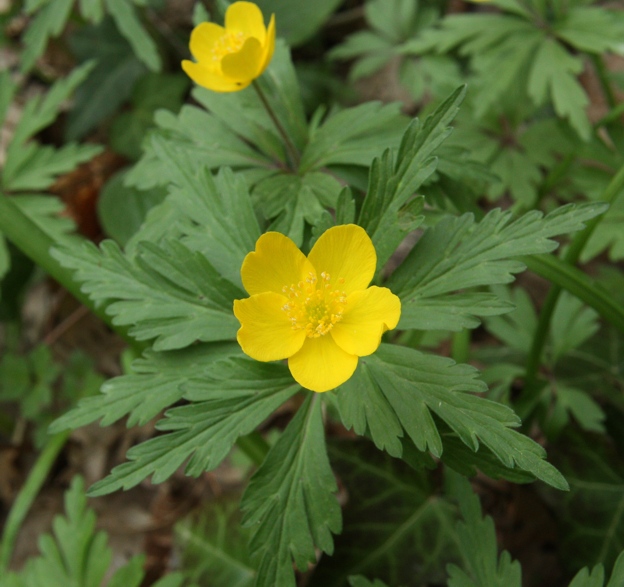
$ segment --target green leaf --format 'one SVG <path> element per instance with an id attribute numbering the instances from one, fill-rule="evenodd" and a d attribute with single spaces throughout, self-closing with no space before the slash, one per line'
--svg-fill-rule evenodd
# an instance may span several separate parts
<path id="1" fill-rule="evenodd" d="M 404 130 L 405 120 L 400 113 L 398 104 L 383 105 L 379 102 L 368 102 L 357 106 L 341 110 L 328 117 L 324 123 L 313 131 L 302 156 L 300 170 L 305 172 L 331 165 L 355 165 L 368 166 L 373 158 L 386 148 L 398 146 L 400 134 Z"/>
<path id="2" fill-rule="evenodd" d="M 21 72 L 27 72 L 32 68 L 36 61 L 44 52 L 49 38 L 60 35 L 69 17 L 74 0 L 46 0 L 45 4 L 27 28 L 23 39 L 25 48 L 21 56 Z"/>
<path id="3" fill-rule="evenodd" d="M 152 483 L 159 483 L 167 479 L 189 458 L 184 473 L 196 477 L 217 467 L 226 456 L 239 436 L 249 434 L 300 388 L 293 380 L 285 365 L 263 364 L 247 359 L 232 359 L 227 361 L 216 363 L 207 368 L 203 377 L 189 387 L 193 390 L 189 395 L 195 400 L 189 405 L 174 408 L 166 412 L 165 418 L 157 423 L 157 429 L 170 432 L 153 438 L 130 449 L 127 454 L 129 461 L 114 468 L 108 477 L 92 486 L 88 493 L 92 496 L 108 494 L 121 488 L 127 489 L 136 485 L 152 474 Z"/>
<path id="4" fill-rule="evenodd" d="M 97 303 L 107 303 L 106 312 L 113 317 L 113 325 L 133 325 L 129 332 L 138 340 L 154 340 L 154 350 L 169 350 L 183 348 L 197 341 L 214 341 L 234 338 L 239 325 L 232 311 L 233 300 L 244 295 L 238 288 L 220 276 L 204 255 L 192 251 L 178 241 L 164 241 L 160 247 L 147 242 L 138 245 L 136 256 L 131 260 L 122 253 L 113 241 L 104 241 L 99 249 L 91 243 L 86 243 L 79 249 L 53 248 L 53 256 L 64 266 L 76 271 L 76 280 L 82 283 L 82 291 Z"/>
<path id="5" fill-rule="evenodd" d="M 387 282 L 388 287 L 402 299 L 402 314 L 399 328 L 417 328 L 458 330 L 475 321 L 475 316 L 467 312 L 458 316 L 456 309 L 449 306 L 449 310 L 434 324 L 425 310 L 421 310 L 420 304 L 427 308 L 427 300 L 447 299 L 450 292 L 485 285 L 507 283 L 513 280 L 513 274 L 525 270 L 526 264 L 516 258 L 522 255 L 551 251 L 559 245 L 551 237 L 580 230 L 586 221 L 604 211 L 603 204 L 566 205 L 543 217 L 542 212 L 532 211 L 512 222 L 512 213 L 494 209 L 477 224 L 470 213 L 457 218 L 447 216 L 424 234 Z M 498 303 L 489 311 L 489 315 L 504 312 L 505 305 Z M 444 305 L 439 305 L 437 310 L 444 313 Z"/>
<path id="6" fill-rule="evenodd" d="M 113 555 L 107 544 L 107 537 L 105 532 L 95 532 L 96 518 L 94 511 L 87 508 L 83 480 L 79 477 L 74 477 L 70 488 L 65 495 L 65 516 L 57 515 L 53 522 L 53 535 L 45 534 L 39 537 L 39 549 L 41 553 L 39 557 L 29 559 L 23 569 L 18 573 L 9 573 L 0 578 L 0 587 L 65 587 L 72 585 L 83 587 L 101 587 Z M 144 575 L 142 568 L 143 556 L 131 558 L 128 564 L 118 570 L 108 584 L 108 587 L 139 587 Z"/>
<path id="7" fill-rule="evenodd" d="M 333 12 L 340 5 L 340 0 L 316 0 L 313 5 L 305 0 L 257 0 L 257 4 L 261 8 L 266 21 L 273 12 L 276 17 L 276 23 L 279 35 L 285 39 L 290 46 L 297 46 L 302 44 L 315 34 Z"/>
<path id="8" fill-rule="evenodd" d="M 127 186 L 124 182 L 127 172 L 123 170 L 110 178 L 102 189 L 99 196 L 97 206 L 99 220 L 107 236 L 113 238 L 122 248 L 139 229 L 150 209 L 163 201 L 167 193 L 163 188 L 143 191 Z"/>
<path id="9" fill-rule="evenodd" d="M 483 517 L 479 500 L 468 482 L 455 474 L 451 477 L 454 487 L 454 492 L 459 500 L 460 508 L 464 521 L 457 523 L 457 533 L 460 549 L 465 561 L 464 570 L 453 564 L 448 567 L 449 578 L 448 587 L 478 587 L 482 586 L 495 587 L 522 587 L 520 563 L 512 560 L 510 554 L 504 550 L 499 557 L 496 533 L 493 521 L 489 516 Z"/>
<path id="10" fill-rule="evenodd" d="M 182 566 L 194 579 L 202 584 L 209 584 L 213 587 L 252 587 L 256 569 L 250 565 L 248 550 L 248 533 L 240 527 L 240 519 L 239 500 L 234 496 L 224 496 L 215 500 L 206 501 L 202 506 L 198 516 L 188 517 L 175 525 L 174 539 L 182 561 Z"/>
<path id="11" fill-rule="evenodd" d="M 82 399 L 75 408 L 56 420 L 50 427 L 50 432 L 55 433 L 69 429 L 75 429 L 100 419 L 102 426 L 107 426 L 128 415 L 127 426 L 143 425 L 156 416 L 164 409 L 180 400 L 184 394 L 182 386 L 192 378 L 201 376 L 214 362 L 241 354 L 239 345 L 235 343 L 214 343 L 212 344 L 199 344 L 183 350 L 158 353 L 148 350 L 143 357 L 133 362 L 131 374 L 120 376 L 105 382 L 101 389 L 102 394 Z"/>
<path id="12" fill-rule="evenodd" d="M 624 198 L 618 197 L 611 205 L 594 231 L 583 250 L 581 257 L 581 262 L 586 262 L 595 257 L 604 250 L 608 249 L 608 256 L 611 261 L 619 261 L 624 259 L 624 232 L 622 228 L 624 225 Z"/>
<path id="13" fill-rule="evenodd" d="M 129 0 L 105 0 L 108 11 L 113 18 L 120 32 L 130 44 L 136 56 L 152 71 L 158 71 L 161 67 L 161 62 L 156 45 L 141 23 L 132 4 Z"/>
<path id="14" fill-rule="evenodd" d="M 275 218 L 269 229 L 281 232 L 289 237 L 300 247 L 303 242 L 306 222 L 311 225 L 316 225 L 327 207 L 332 208 L 336 207 L 341 188 L 340 183 L 328 174 L 319 172 L 311 172 L 302 176 L 286 174 L 277 174 L 263 180 L 256 185 L 253 196 L 259 208 L 267 218 Z"/>
<path id="15" fill-rule="evenodd" d="M 612 439 L 594 434 L 573 433 L 569 431 L 558 443 L 557 463 L 570 482 L 570 491 L 556 505 L 556 511 L 564 537 L 560 544 L 561 559 L 571 571 L 586 565 L 602 563 L 609 569 L 624 548 L 624 490 L 623 462 L 619 450 L 614 444 Z M 621 426 L 621 418 L 614 420 L 614 424 Z"/>
<path id="16" fill-rule="evenodd" d="M 435 171 L 436 161 L 432 154 L 452 131 L 448 126 L 457 113 L 465 93 L 465 88 L 459 88 L 428 117 L 422 127 L 416 118 L 405 132 L 395 161 L 390 152 L 386 151 L 382 157 L 374 160 L 370 170 L 368 191 L 360 212 L 358 223 L 366 229 L 376 248 L 378 259 L 378 268 L 381 269 L 404 237 L 407 229 L 414 229 L 423 219 L 415 215 L 405 227 L 400 227 L 398 220 L 399 213 L 420 186 Z"/>
<path id="17" fill-rule="evenodd" d="M 523 261 L 530 270 L 566 290 L 583 301 L 595 310 L 606 320 L 624 333 L 624 309 L 621 304 L 616 302 L 613 297 L 601 284 L 594 281 L 586 274 L 577 268 L 551 255 L 540 255 L 532 257 L 523 258 Z"/>
<path id="18" fill-rule="evenodd" d="M 9 148 L 2 178 L 4 190 L 13 191 L 42 190 L 52 185 L 57 177 L 71 171 L 80 164 L 90 160 L 104 150 L 100 145 L 79 145 L 71 143 L 57 149 L 50 146 L 40 146 L 35 143 L 21 145 L 13 143 Z"/>
<path id="19" fill-rule="evenodd" d="M 455 508 L 449 501 L 438 495 L 431 476 L 425 471 L 412 469 L 409 465 L 380 452 L 368 441 L 333 440 L 328 447 L 332 464 L 348 498 L 344 506 L 344 530 L 335 540 L 335 551 L 333 557 L 322 557 L 311 578 L 310 587 L 343 587 L 350 575 L 365 575 L 378 578 L 392 586 L 442 584 L 444 564 L 457 560 L 456 538 L 454 534 Z"/>
<path id="20" fill-rule="evenodd" d="M 122 103 L 130 97 L 135 83 L 145 72 L 146 68 L 135 56 L 129 44 L 121 35 L 110 18 L 105 18 L 99 25 L 81 27 L 70 37 L 69 44 L 73 52 L 80 61 L 97 60 L 97 65 L 76 93 L 75 101 L 68 117 L 65 134 L 66 140 L 75 140 L 83 137 L 104 120 L 115 112 Z"/>
<path id="21" fill-rule="evenodd" d="M 582 51 L 599 54 L 610 52 L 616 52 L 620 51 L 622 35 L 624 31 L 624 20 L 621 13 L 616 10 L 609 10 L 600 6 L 572 6 L 563 19 L 556 24 L 555 31 L 557 35 L 572 46 Z"/>
<path id="22" fill-rule="evenodd" d="M 255 244 L 260 235 L 260 228 L 244 180 L 227 169 L 221 170 L 215 179 L 206 167 L 194 167 L 192 161 L 185 159 L 184 152 L 177 149 L 165 140 L 154 137 L 153 143 L 166 165 L 170 180 L 176 187 L 170 189 L 170 198 L 187 221 L 185 245 L 192 250 L 203 253 L 220 274 L 232 283 L 241 286 L 240 268 L 247 253 L 255 249 Z"/>
<path id="23" fill-rule="evenodd" d="M 362 358 L 354 376 L 337 390 L 337 401 L 344 425 L 362 435 L 366 426 L 377 446 L 396 451 L 396 441 L 392 438 L 402 436 L 404 431 L 420 451 L 428 450 L 436 457 L 443 455 L 443 443 L 433 415 L 444 421 L 472 451 L 477 452 L 481 443 L 489 448 L 507 469 L 517 467 L 560 489 L 567 489 L 567 483 L 558 471 L 544 460 L 545 450 L 530 439 L 510 429 L 519 425 L 519 419 L 510 408 L 472 394 L 485 390 L 485 385 L 476 379 L 477 371 L 467 365 L 457 365 L 449 359 L 420 353 L 409 348 L 382 344 L 376 354 Z M 375 420 L 381 418 L 392 426 L 390 430 L 383 429 Z"/>
<path id="24" fill-rule="evenodd" d="M 182 104 L 189 85 L 189 80 L 187 76 L 180 74 L 161 74 L 150 72 L 138 80 L 134 88 L 131 100 L 133 107 L 131 111 L 121 112 L 115 119 L 110 130 L 110 144 L 115 151 L 131 159 L 138 159 L 142 154 L 141 144 L 148 130 L 154 127 L 153 119 L 156 111 L 162 108 L 175 112 L 179 110 Z"/>
<path id="25" fill-rule="evenodd" d="M 341 516 L 340 507 L 334 495 L 337 488 L 327 455 L 320 402 L 315 394 L 309 394 L 306 400 L 252 478 L 243 497 L 241 507 L 244 513 L 243 525 L 251 528 L 250 554 L 259 564 L 256 585 L 279 585 L 283 587 L 295 587 L 291 556 L 299 569 L 306 569 L 308 564 L 316 562 L 316 547 L 330 555 L 333 551 L 332 533 L 341 532 Z"/>
<path id="26" fill-rule="evenodd" d="M 94 66 L 91 62 L 75 69 L 68 77 L 55 83 L 45 95 L 29 100 L 25 106 L 6 153 L 6 159 L 2 173 L 2 185 L 5 190 L 37 190 L 49 187 L 54 181 L 57 175 L 70 171 L 79 163 L 86 161 L 102 150 L 100 146 L 90 145 L 79 146 L 70 144 L 58 149 L 47 146 L 43 147 L 34 142 L 27 142 L 32 137 L 52 123 L 57 116 L 62 104 L 84 80 Z M 9 90 L 6 99 L 12 94 Z"/>

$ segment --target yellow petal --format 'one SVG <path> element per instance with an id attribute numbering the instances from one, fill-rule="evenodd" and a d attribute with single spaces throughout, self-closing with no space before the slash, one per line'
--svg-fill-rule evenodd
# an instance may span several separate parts
<path id="1" fill-rule="evenodd" d="M 257 39 L 262 46 L 265 42 L 266 34 L 266 30 L 262 13 L 258 6 L 252 2 L 238 1 L 230 5 L 227 10 L 225 16 L 225 28 L 230 32 L 242 32 L 247 37 L 253 37 Z"/>
<path id="2" fill-rule="evenodd" d="M 348 296 L 342 320 L 333 326 L 331 334 L 334 340 L 345 352 L 359 356 L 367 356 L 376 351 L 381 341 L 381 337 L 384 332 L 397 326 L 401 312 L 401 300 L 387 288 L 373 286 L 365 290 L 355 292 Z"/>
<path id="3" fill-rule="evenodd" d="M 226 33 L 226 29 L 212 22 L 204 22 L 195 27 L 191 33 L 189 46 L 192 54 L 197 61 L 210 61 L 212 58 L 212 52 L 218 42 Z"/>
<path id="4" fill-rule="evenodd" d="M 248 254 L 244 259 L 241 270 L 241 278 L 246 291 L 251 295 L 271 291 L 281 295 L 284 288 L 306 279 L 311 272 L 316 278 L 313 267 L 291 239 L 277 232 L 269 232 L 262 235 L 257 241 L 255 251 Z"/>
<path id="5" fill-rule="evenodd" d="M 263 60 L 263 51 L 259 41 L 255 38 L 247 38 L 239 51 L 225 55 L 221 60 L 221 69 L 224 75 L 233 80 L 238 81 L 251 81 L 260 75 L 260 70 Z"/>
<path id="6" fill-rule="evenodd" d="M 250 84 L 251 80 L 244 82 L 237 82 L 224 77 L 225 76 L 210 71 L 201 65 L 185 59 L 182 63 L 182 68 L 191 79 L 199 85 L 213 91 L 220 92 L 232 92 L 242 90 Z"/>
<path id="7" fill-rule="evenodd" d="M 331 390 L 345 382 L 353 375 L 358 363 L 358 357 L 347 353 L 338 346 L 330 336 L 322 336 L 318 338 L 306 338 L 302 348 L 299 352 L 289 358 L 288 363 L 289 368 L 295 380 L 303 387 L 316 392 L 323 392 Z"/>
<path id="8" fill-rule="evenodd" d="M 263 59 L 260 70 L 260 73 L 264 72 L 271 60 L 273 56 L 275 48 L 275 39 L 276 35 L 275 16 L 272 14 L 269 24 L 266 37 L 266 41 L 263 47 L 264 52 Z"/>
<path id="9" fill-rule="evenodd" d="M 372 241 L 363 228 L 352 224 L 332 227 L 320 236 L 308 256 L 318 275 L 324 272 L 330 275 L 332 286 L 339 287 L 348 294 L 360 290 L 366 289 L 373 277 L 375 272 L 377 257 Z M 337 281 L 344 278 L 344 283 Z"/>
<path id="10" fill-rule="evenodd" d="M 237 339 L 243 351 L 251 357 L 259 361 L 270 361 L 284 359 L 296 354 L 301 348 L 305 339 L 305 334 L 303 330 L 294 331 L 285 311 L 280 308 L 288 302 L 286 297 L 270 292 L 266 292 L 241 300 L 234 300 L 234 314 L 241 324 L 237 334 Z"/>

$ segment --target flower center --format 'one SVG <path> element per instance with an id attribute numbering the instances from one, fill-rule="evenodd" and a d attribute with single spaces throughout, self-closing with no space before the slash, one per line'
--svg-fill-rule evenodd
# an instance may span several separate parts
<path id="1" fill-rule="evenodd" d="M 321 277 L 321 282 L 317 285 L 317 278 L 311 272 L 306 280 L 289 286 L 285 286 L 281 289 L 288 298 L 288 302 L 282 307 L 291 322 L 293 330 L 305 330 L 306 336 L 312 338 L 316 338 L 327 334 L 335 324 L 341 321 L 346 303 L 346 295 L 344 291 L 333 288 L 329 274 L 322 272 Z M 338 285 L 344 284 L 344 278 L 339 278 Z"/>
<path id="2" fill-rule="evenodd" d="M 229 54 L 237 52 L 242 48 L 245 40 L 245 33 L 238 31 L 240 32 L 227 32 L 216 41 L 213 46 L 211 52 L 213 62 L 220 62 L 223 57 Z"/>

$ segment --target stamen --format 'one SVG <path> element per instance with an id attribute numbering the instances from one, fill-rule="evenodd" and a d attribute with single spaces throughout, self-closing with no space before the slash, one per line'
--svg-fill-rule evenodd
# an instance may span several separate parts
<path id="1" fill-rule="evenodd" d="M 281 308 L 286 312 L 294 330 L 304 330 L 307 336 L 311 338 L 317 338 L 326 334 L 332 329 L 334 325 L 342 320 L 344 308 L 346 304 L 346 293 L 339 289 L 332 289 L 331 277 L 326 271 L 320 274 L 321 281 L 317 284 L 316 276 L 311 271 L 306 280 L 282 288 L 282 292 L 286 294 L 290 301 Z M 338 284 L 343 285 L 345 280 L 340 278 Z"/>

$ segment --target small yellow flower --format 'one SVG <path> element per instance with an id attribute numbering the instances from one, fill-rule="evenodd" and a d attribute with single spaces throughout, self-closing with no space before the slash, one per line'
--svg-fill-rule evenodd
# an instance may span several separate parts
<path id="1" fill-rule="evenodd" d="M 288 237 L 276 232 L 266 233 L 258 239 L 255 250 L 246 256 L 241 271 L 242 283 L 251 297 L 234 301 L 234 313 L 241 325 L 236 338 L 246 354 L 259 361 L 288 360 L 288 366 L 295 380 L 303 387 L 318 392 L 331 390 L 349 379 L 357 367 L 358 357 L 370 355 L 378 348 L 383 333 L 396 327 L 401 313 L 401 301 L 388 288 L 368 286 L 374 275 L 377 259 L 373 243 L 363 228 L 350 224 L 330 228 L 317 241 L 307 258 Z"/>
<path id="2" fill-rule="evenodd" d="M 225 27 L 209 22 L 201 23 L 192 31 L 190 41 L 190 50 L 197 63 L 187 60 L 182 61 L 182 68 L 196 84 L 217 92 L 232 92 L 244 89 L 265 70 L 272 58 L 275 46 L 275 19 L 272 15 L 267 29 L 261 12 L 257 5 L 251 2 L 239 1 L 229 5 L 225 15 Z"/>

